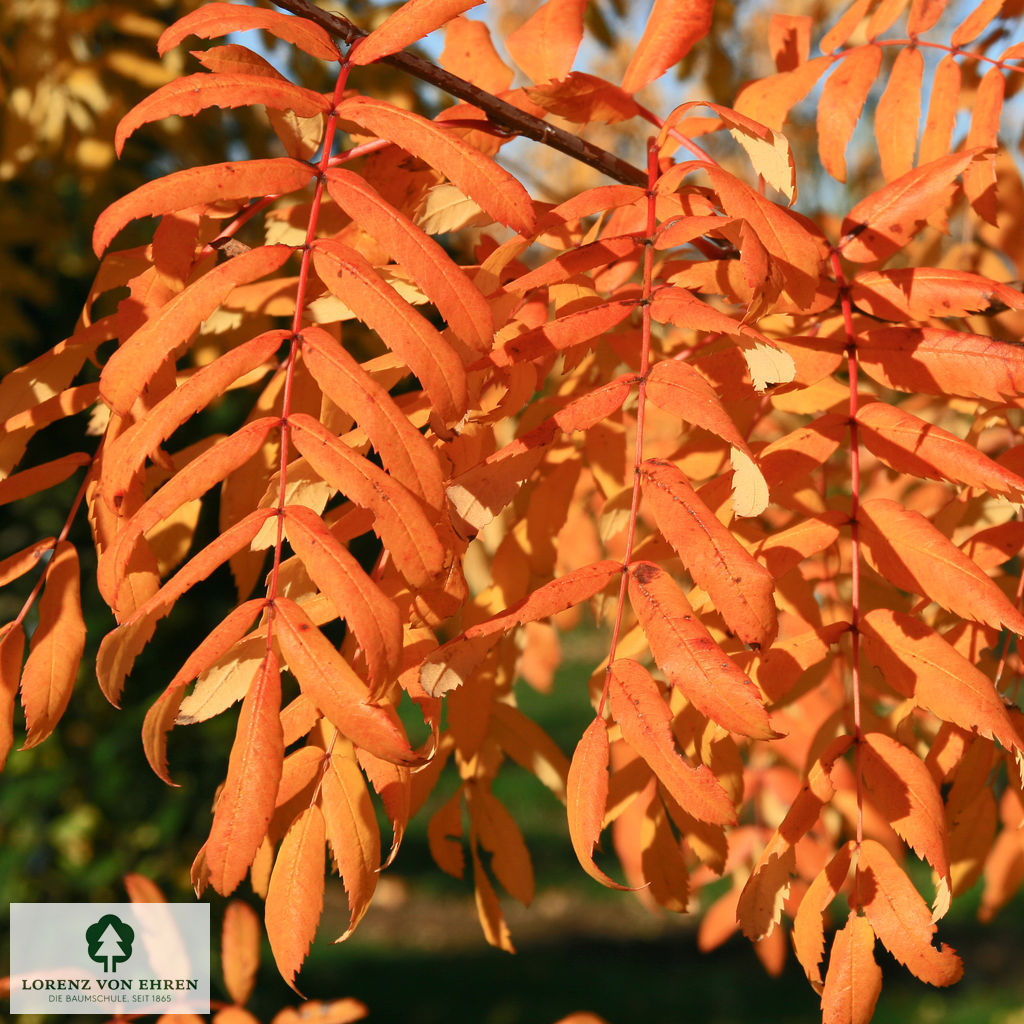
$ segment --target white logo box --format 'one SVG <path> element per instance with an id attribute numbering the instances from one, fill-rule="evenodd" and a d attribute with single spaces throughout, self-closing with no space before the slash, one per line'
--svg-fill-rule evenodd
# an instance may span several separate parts
<path id="1" fill-rule="evenodd" d="M 11 905 L 10 943 L 11 1013 L 96 1014 L 209 1013 L 210 939 L 209 903 L 17 903 Z"/>

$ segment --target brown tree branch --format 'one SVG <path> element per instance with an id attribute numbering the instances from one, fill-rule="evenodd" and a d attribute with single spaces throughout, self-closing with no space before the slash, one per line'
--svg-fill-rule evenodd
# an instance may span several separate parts
<path id="1" fill-rule="evenodd" d="M 599 147 L 537 118 L 431 63 L 404 51 L 382 58 L 382 62 L 400 69 L 483 111 L 489 122 L 504 131 L 525 137 L 550 147 L 594 168 L 616 181 L 646 188 L 648 175 L 637 167 Z M 309 0 L 271 0 L 276 6 L 318 24 L 337 40 L 348 45 L 367 34 L 343 17 L 321 10 Z"/>

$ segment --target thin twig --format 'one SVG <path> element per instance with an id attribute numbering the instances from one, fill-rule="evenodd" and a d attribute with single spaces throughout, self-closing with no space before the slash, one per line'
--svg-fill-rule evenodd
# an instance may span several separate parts
<path id="1" fill-rule="evenodd" d="M 612 179 L 625 184 L 647 187 L 647 174 L 630 163 L 591 143 L 527 113 L 428 61 L 401 50 L 380 60 L 402 70 L 481 110 L 492 124 L 510 133 L 525 137 L 561 152 L 600 171 Z M 295 15 L 306 18 L 323 28 L 335 39 L 348 45 L 368 34 L 343 17 L 321 10 L 308 0 L 272 0 L 275 5 Z"/>

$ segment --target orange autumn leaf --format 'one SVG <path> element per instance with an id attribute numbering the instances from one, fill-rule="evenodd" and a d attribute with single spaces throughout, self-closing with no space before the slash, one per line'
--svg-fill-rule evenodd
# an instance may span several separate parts
<path id="1" fill-rule="evenodd" d="M 638 562 L 629 567 L 629 600 L 643 627 L 656 662 L 670 680 L 700 711 L 725 728 L 746 736 L 768 738 L 776 735 L 757 689 L 739 668 L 714 642 L 696 617 L 683 592 L 665 571 L 652 563 Z"/>
<path id="2" fill-rule="evenodd" d="M 774 582 L 769 572 L 749 554 L 700 498 L 680 471 L 670 463 L 659 460 L 646 460 L 640 467 L 642 491 L 664 536 L 678 553 L 697 584 L 707 591 L 716 609 L 745 644 L 768 648 L 778 630 L 773 596 Z"/>
<path id="3" fill-rule="evenodd" d="M 845 886 L 852 859 L 852 842 L 842 845 L 839 850 L 813 880 L 803 896 L 794 918 L 792 936 L 795 953 L 814 991 L 821 995 L 823 984 L 820 967 L 825 945 L 825 925 L 824 916 L 828 908 Z"/>
<path id="4" fill-rule="evenodd" d="M 505 41 L 508 51 L 518 66 L 537 84 L 557 79 L 564 79 L 569 73 L 583 37 L 586 0 L 545 0 L 525 22 L 507 36 Z"/>
<path id="5" fill-rule="evenodd" d="M 358 505 L 374 513 L 373 528 L 381 537 L 404 574 L 416 585 L 426 585 L 440 573 L 444 557 L 442 544 L 420 504 L 406 488 L 383 472 L 373 463 L 359 456 L 311 416 L 296 413 L 290 420 L 290 435 L 296 446 L 322 478 Z"/>
<path id="6" fill-rule="evenodd" d="M 227 2 L 209 3 L 177 20 L 162 33 L 157 44 L 158 54 L 163 55 L 190 35 L 209 38 L 252 29 L 263 29 L 285 41 L 293 43 L 320 60 L 338 60 L 338 50 L 325 30 L 305 19 L 292 17 L 273 9 L 251 8 Z"/>
<path id="7" fill-rule="evenodd" d="M 519 182 L 485 155 L 473 149 L 455 135 L 416 114 L 368 97 L 354 96 L 342 101 L 337 108 L 338 117 L 350 120 L 374 133 L 391 141 L 435 166 L 466 195 L 473 199 L 497 221 L 524 235 L 529 234 L 534 224 L 534 212 L 529 196 Z"/>
<path id="8" fill-rule="evenodd" d="M 11 622 L 0 628 L 0 768 L 5 764 L 14 743 L 14 715 L 21 674 L 25 640 L 25 634 L 22 625 L 17 622 Z"/>
<path id="9" fill-rule="evenodd" d="M 706 0 L 656 0 L 645 28 L 623 77 L 622 88 L 629 93 L 634 93 L 659 77 L 680 60 L 710 31 L 712 19 L 712 4 Z"/>
<path id="10" fill-rule="evenodd" d="M 998 740 L 1008 751 L 1020 751 L 1024 742 L 1010 718 L 1005 704 L 993 683 L 977 665 L 961 654 L 942 636 L 913 616 L 885 609 L 872 609 L 863 617 L 862 624 L 866 654 L 883 672 L 888 683 L 902 695 L 909 698 L 941 719 L 988 738 Z"/>
<path id="11" fill-rule="evenodd" d="M 1024 479 L 984 455 L 973 446 L 940 427 L 921 420 L 902 409 L 882 402 L 871 402 L 860 407 L 857 414 L 861 438 L 868 449 L 891 468 L 925 478 L 944 479 L 1004 496 L 1015 502 L 1024 501 Z"/>
<path id="12" fill-rule="evenodd" d="M 221 947 L 222 969 L 227 990 L 235 1004 L 241 1005 L 247 1002 L 253 990 L 260 956 L 261 927 L 257 915 L 247 904 L 239 900 L 233 900 L 226 907 L 222 926 Z"/>
<path id="13" fill-rule="evenodd" d="M 420 669 L 420 682 L 430 696 L 439 696 L 464 683 L 469 674 L 499 637 L 513 627 L 544 618 L 573 607 L 602 590 L 623 570 L 620 564 L 606 560 L 562 576 L 539 588 L 505 612 L 470 627 L 429 655 Z"/>
<path id="14" fill-rule="evenodd" d="M 81 610 L 79 558 L 75 547 L 67 540 L 57 544 L 45 575 L 46 582 L 39 606 L 39 619 L 31 640 L 29 655 L 22 672 L 21 695 L 28 731 L 24 749 L 36 746 L 52 732 L 68 703 L 77 675 L 86 640 L 86 626 Z"/>
<path id="15" fill-rule="evenodd" d="M 464 272 L 437 242 L 391 205 L 360 176 L 339 167 L 329 169 L 325 176 L 328 193 L 367 233 L 371 235 L 408 271 L 459 336 L 478 350 L 489 347 L 494 330 L 492 315 L 486 301 Z"/>
<path id="16" fill-rule="evenodd" d="M 567 796 L 568 828 L 571 842 L 579 862 L 589 876 L 608 888 L 623 889 L 627 888 L 612 879 L 594 863 L 593 854 L 601 833 L 608 796 L 609 741 L 605 722 L 598 716 L 593 719 L 576 746 L 568 771 Z"/>
<path id="17" fill-rule="evenodd" d="M 932 214 L 945 208 L 951 199 L 955 181 L 977 158 L 978 150 L 944 156 L 908 172 L 855 205 L 843 221 L 840 248 L 843 257 L 856 263 L 872 263 L 885 261 L 911 241 Z"/>
<path id="18" fill-rule="evenodd" d="M 826 80 L 818 108 L 818 128 L 819 152 L 824 166 L 833 177 L 842 182 L 847 178 L 846 150 L 871 87 L 874 83 L 881 61 L 882 52 L 880 47 L 874 45 L 855 48 L 846 55 Z M 823 39 L 822 48 L 826 49 L 826 43 Z"/>
<path id="19" fill-rule="evenodd" d="M 314 251 L 314 264 L 324 285 L 360 319 L 379 334 L 384 341 L 417 375 L 442 415 L 449 420 L 457 420 L 465 411 L 466 387 L 462 362 L 447 340 L 388 284 L 360 254 L 339 242 L 325 240 L 318 243 Z"/>
<path id="20" fill-rule="evenodd" d="M 851 286 L 851 297 L 858 307 L 874 316 L 898 322 L 908 319 L 924 320 L 930 317 L 963 317 L 975 312 L 1000 312 L 1003 308 L 1024 309 L 1024 294 L 1009 285 L 997 283 L 981 275 L 947 268 L 916 267 L 865 273 L 857 276 Z"/>
<path id="21" fill-rule="evenodd" d="M 206 856 L 212 886 L 223 895 L 231 893 L 244 878 L 264 838 L 274 810 L 284 754 L 283 735 L 280 720 L 281 687 L 278 663 L 273 652 L 268 652 L 259 668 L 242 705 L 226 779 L 215 809 L 213 825 L 206 846 Z"/>
<path id="22" fill-rule="evenodd" d="M 281 975 L 291 988 L 297 992 L 295 979 L 307 955 L 323 910 L 324 882 L 324 856 L 326 837 L 324 817 L 319 805 L 313 804 L 300 813 L 290 825 L 277 854 L 266 899 L 266 927 L 272 953 Z"/>
<path id="23" fill-rule="evenodd" d="M 1000 628 L 1005 626 L 1019 635 L 1024 635 L 1024 618 L 986 574 L 944 536 L 926 517 L 889 499 L 873 498 L 861 504 L 859 520 L 866 557 L 875 570 L 901 588 L 921 595 L 966 618 Z"/>
<path id="24" fill-rule="evenodd" d="M 301 607 L 288 599 L 280 597 L 275 603 L 277 634 L 283 655 L 302 690 L 316 705 L 327 719 L 354 743 L 387 761 L 402 764 L 418 763 L 398 716 L 390 705 L 368 703 L 368 687 L 319 629 L 313 625 Z"/>
<path id="25" fill-rule="evenodd" d="M 1024 350 L 1018 344 L 981 335 L 931 328 L 884 327 L 865 331 L 858 344 L 859 361 L 866 373 L 886 386 L 900 391 L 958 395 L 1000 402 L 1017 396 L 1024 385 Z"/>
<path id="26" fill-rule="evenodd" d="M 279 269 L 292 254 L 291 246 L 271 245 L 258 247 L 231 259 L 199 278 L 163 306 L 158 314 L 133 334 L 106 362 L 100 382 L 101 396 L 118 413 L 125 414 L 168 357 L 186 346 L 196 330 L 237 286 L 252 283 Z"/>
<path id="27" fill-rule="evenodd" d="M 868 919 L 851 912 L 846 925 L 837 932 L 832 949 L 822 995 L 823 1024 L 868 1024 L 872 1018 L 882 985 L 882 972 L 874 956 L 875 934 Z"/>
<path id="28" fill-rule="evenodd" d="M 458 15 L 482 2 L 482 0 L 409 0 L 393 12 L 356 47 L 350 57 L 353 64 L 366 65 L 408 46 L 440 27 Z"/>
<path id="29" fill-rule="evenodd" d="M 1024 882 L 1019 783 L 1024 774 L 1024 715 L 1012 702 L 1024 621 L 1016 595 L 1024 526 L 1011 504 L 1024 502 L 1021 246 L 1023 214 L 1012 101 L 1024 52 L 1001 0 L 846 0 L 829 13 L 659 0 L 644 9 L 550 0 L 483 21 L 470 0 L 419 0 L 339 14 L 308 0 L 203 4 L 168 27 L 109 3 L 103 31 L 60 51 L 43 12 L 31 61 L 11 42 L 10 115 L 0 174 L 21 181 L 22 219 L 44 240 L 39 266 L 18 254 L 8 333 L 25 333 L 0 369 L 0 502 L 13 506 L 0 557 L 0 758 L 58 728 L 85 627 L 101 620 L 69 567 L 76 554 L 116 622 L 98 648 L 96 682 L 113 703 L 147 703 L 141 746 L 156 775 L 169 784 L 170 733 L 230 711 L 238 728 L 207 726 L 173 740 L 221 766 L 223 782 L 203 795 L 211 836 L 191 864 L 193 888 L 230 891 L 246 878 L 268 905 L 266 925 L 280 972 L 295 985 L 336 867 L 348 917 L 331 935 L 350 936 L 375 901 L 402 903 L 403 886 L 379 881 L 421 816 L 436 866 L 472 888 L 485 941 L 511 952 L 517 923 L 503 897 L 530 904 L 537 882 L 510 776 L 526 773 L 566 806 L 571 844 L 585 874 L 673 913 L 711 905 L 699 942 L 710 947 L 742 929 L 769 973 L 781 971 L 790 941 L 828 1022 L 868 1022 L 878 997 L 875 937 L 923 980 L 947 985 L 961 970 L 933 923 L 983 878 L 982 916 L 993 916 Z M 224 918 L 221 1024 L 255 1024 L 249 1009 L 263 928 L 237 903 Z M 90 287 L 73 247 L 90 224 L 52 221 L 67 204 L 40 202 L 45 175 L 69 158 L 85 198 L 127 192 L 90 221 L 101 259 Z M 570 757 L 534 709 L 564 699 L 594 716 Z M 343 999 L 282 1011 L 276 1024 L 314 1014 L 333 1024 L 366 1016 L 362 1003 Z M 900 847 L 934 873 L 932 908 L 903 873 Z M 39 355 L 28 346 L 58 316 L 71 334 Z M 67 725 L 86 769 L 88 698 Z M 138 879 L 125 883 L 133 899 L 164 898 Z M 228 35 L 193 55 L 170 48 Z"/>
<path id="30" fill-rule="evenodd" d="M 640 663 L 621 658 L 612 664 L 609 695 L 612 714 L 622 730 L 623 737 L 632 749 L 641 756 L 679 805 L 697 820 L 718 824 L 729 824 L 735 822 L 735 810 L 727 793 L 705 765 L 692 767 L 679 754 L 672 739 L 671 714 L 656 683 Z"/>
<path id="31" fill-rule="evenodd" d="M 883 733 L 871 732 L 864 735 L 861 750 L 861 769 L 867 791 L 895 830 L 921 858 L 928 862 L 938 874 L 949 880 L 949 858 L 943 802 L 938 788 L 922 760 L 906 747 Z"/>
<path id="32" fill-rule="evenodd" d="M 347 548 L 338 542 L 319 516 L 303 506 L 286 506 L 283 513 L 288 540 L 314 582 L 331 602 L 338 616 L 348 623 L 360 644 L 367 662 L 371 683 L 382 686 L 398 666 L 402 647 L 401 620 L 396 606 L 363 570 Z"/>
<path id="33" fill-rule="evenodd" d="M 903 870 L 884 847 L 875 840 L 865 839 L 861 846 L 857 874 L 859 900 L 875 934 L 894 957 L 920 979 L 936 986 L 948 986 L 959 980 L 963 973 L 963 964 L 954 951 L 946 944 L 936 947 L 933 943 L 936 927 L 929 909 Z"/>
<path id="34" fill-rule="evenodd" d="M 343 881 L 347 895 L 350 915 L 348 927 L 336 942 L 344 941 L 350 936 L 368 909 L 378 880 L 381 863 L 380 835 L 374 810 L 362 773 L 352 757 L 337 753 L 331 755 L 322 779 L 321 802 L 326 828 L 326 834 L 337 870 Z"/>
<path id="35" fill-rule="evenodd" d="M 912 170 L 917 142 L 924 60 L 920 50 L 908 47 L 899 51 L 877 109 L 875 124 L 875 130 L 883 176 L 890 181 Z"/>
<path id="36" fill-rule="evenodd" d="M 134 107 L 119 123 L 115 140 L 115 148 L 120 156 L 126 141 L 140 126 L 172 115 L 191 116 L 211 106 L 229 108 L 258 103 L 270 108 L 292 110 L 299 117 L 310 117 L 317 113 L 325 113 L 330 109 L 328 100 L 321 94 L 297 86 L 288 81 L 257 74 L 235 73 L 200 74 L 174 80 L 162 87 Z M 279 191 L 271 180 L 264 194 L 272 194 Z M 252 161 L 237 168 L 241 170 L 261 161 Z M 310 175 L 310 168 L 305 166 L 306 180 Z M 106 245 L 97 245 L 98 252 Z M 218 176 L 207 176 L 211 181 Z"/>

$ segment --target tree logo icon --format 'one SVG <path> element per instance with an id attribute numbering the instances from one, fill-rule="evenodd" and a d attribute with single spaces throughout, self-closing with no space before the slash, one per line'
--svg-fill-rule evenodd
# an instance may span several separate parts
<path id="1" fill-rule="evenodd" d="M 87 929 L 85 935 L 88 945 L 88 953 L 91 960 L 103 964 L 104 973 L 116 973 L 117 965 L 126 961 L 132 956 L 132 947 L 135 935 L 134 930 L 115 915 L 108 913 Z"/>

